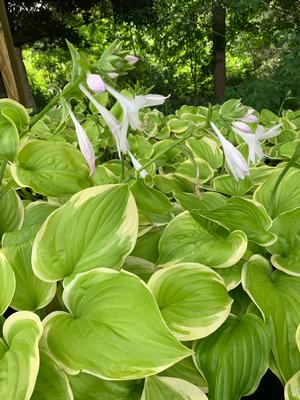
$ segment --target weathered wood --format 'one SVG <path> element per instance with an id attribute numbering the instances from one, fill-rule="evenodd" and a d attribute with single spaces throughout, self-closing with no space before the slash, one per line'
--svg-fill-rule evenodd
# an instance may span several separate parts
<path id="1" fill-rule="evenodd" d="M 13 42 L 11 34 L 5 6 L 4 0 L 0 0 L 0 70 L 2 78 L 5 88 L 7 96 L 8 97 L 17 101 L 25 105 L 25 98 L 24 91 L 22 85 L 22 77 Z"/>

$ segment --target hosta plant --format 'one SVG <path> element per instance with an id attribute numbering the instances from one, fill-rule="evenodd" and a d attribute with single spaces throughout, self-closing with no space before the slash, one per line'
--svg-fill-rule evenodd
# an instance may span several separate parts
<path id="1" fill-rule="evenodd" d="M 21 105 L 10 99 L 0 99 L 0 302 L 2 337 L 0 343 L 0 400 L 205 400 L 236 400 L 255 392 L 268 368 L 276 374 L 285 388 L 285 400 L 300 399 L 300 171 L 300 112 L 285 111 L 280 118 L 266 109 L 259 113 L 234 99 L 213 107 L 183 106 L 172 115 L 165 115 L 153 107 L 164 103 L 169 96 L 121 90 L 114 80 L 132 68 L 137 60 L 116 41 L 104 53 L 97 64 L 92 65 L 69 44 L 74 67 L 69 83 L 40 113 L 33 115 Z"/>

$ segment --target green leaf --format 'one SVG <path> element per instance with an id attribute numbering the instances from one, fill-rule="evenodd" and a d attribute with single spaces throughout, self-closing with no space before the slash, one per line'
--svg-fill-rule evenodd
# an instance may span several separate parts
<path id="1" fill-rule="evenodd" d="M 274 356 L 277 369 L 284 381 L 287 382 L 300 368 L 300 354 L 297 348 L 295 337 L 296 332 L 300 319 L 300 278 L 288 275 L 278 270 L 274 271 L 268 261 L 259 255 L 256 255 L 251 257 L 244 267 L 242 275 L 242 283 L 245 290 L 262 313 L 265 321 L 269 328 L 271 335 L 271 348 Z"/>
<path id="2" fill-rule="evenodd" d="M 51 141 L 34 140 L 25 143 L 20 147 L 16 157 L 16 161 L 11 167 L 11 172 L 16 182 L 22 187 L 29 187 L 35 191 L 46 196 L 62 196 L 71 195 L 79 191 L 92 185 L 89 175 L 89 168 L 81 152 L 68 143 Z"/>
<path id="3" fill-rule="evenodd" d="M 245 234 L 239 230 L 235 231 L 230 234 L 223 228 L 210 221 L 200 218 L 194 217 L 188 212 L 183 212 L 175 217 L 167 226 L 162 235 L 159 244 L 159 264 L 163 264 L 172 261 L 197 262 L 210 267 L 219 268 L 224 268 L 229 267 L 235 264 L 240 260 L 247 248 L 247 238 Z"/>
<path id="4" fill-rule="evenodd" d="M 180 178 L 188 181 L 194 184 L 198 183 L 196 182 L 204 183 L 211 179 L 214 173 L 213 170 L 210 166 L 206 161 L 199 158 L 195 158 L 192 163 L 191 159 L 186 160 L 177 167 L 174 175 Z"/>
<path id="5" fill-rule="evenodd" d="M 0 99 L 0 113 L 11 120 L 15 125 L 18 131 L 22 132 L 27 130 L 29 125 L 29 117 L 28 113 L 23 105 L 15 101 L 15 100 L 4 98 L 5 99 Z"/>
<path id="6" fill-rule="evenodd" d="M 162 376 L 155 376 L 146 379 L 145 384 L 144 390 L 142 395 L 141 400 L 164 400 L 168 399 L 177 400 L 208 400 L 204 392 L 196 386 L 182 379 L 175 378 Z"/>
<path id="7" fill-rule="evenodd" d="M 42 308 L 50 302 L 54 296 L 56 291 L 56 285 L 43 282 L 33 273 L 31 263 L 32 244 L 34 237 L 45 219 L 57 206 L 44 202 L 35 202 L 26 207 L 24 221 L 22 229 L 14 232 L 6 233 L 3 238 L 3 248 L 2 250 L 14 272 L 16 283 L 16 287 L 12 301 L 10 306 L 18 310 L 28 310 L 33 311 Z"/>
<path id="8" fill-rule="evenodd" d="M 144 234 L 138 237 L 136 244 L 131 254 L 133 256 L 141 258 L 149 261 L 155 264 L 158 258 L 158 245 L 163 229 L 160 227 L 154 227 L 149 230 Z"/>
<path id="9" fill-rule="evenodd" d="M 292 376 L 286 384 L 284 390 L 284 400 L 299 400 L 300 396 L 300 370 Z"/>
<path id="10" fill-rule="evenodd" d="M 199 209 L 204 209 L 204 210 L 217 208 L 222 206 L 226 204 L 226 198 L 219 193 L 209 192 L 204 192 L 199 194 L 179 192 L 176 192 L 175 195 L 176 200 L 178 201 L 182 208 L 186 210 L 191 211 Z"/>
<path id="11" fill-rule="evenodd" d="M 271 203 L 272 191 L 277 180 L 279 176 L 282 171 L 282 167 L 276 167 L 277 172 L 268 177 L 264 183 L 255 191 L 253 198 L 264 206 L 271 217 L 274 218 L 286 211 L 292 210 L 294 208 L 299 206 L 300 202 L 300 171 L 294 168 L 290 168 L 283 178 L 277 190 L 274 198 Z"/>
<path id="12" fill-rule="evenodd" d="M 156 268 L 155 264 L 147 260 L 140 258 L 132 256 L 128 256 L 126 259 L 122 268 L 136 275 L 145 282 L 148 282 L 149 279 L 152 275 L 156 269 Z"/>
<path id="13" fill-rule="evenodd" d="M 1 111 L 1 105 L 0 108 L 0 155 L 8 160 L 13 161 L 16 153 L 19 142 L 19 136 L 17 128 L 15 124 L 12 119 L 8 117 L 5 113 L 5 109 Z"/>
<path id="14" fill-rule="evenodd" d="M 203 217 L 207 218 L 221 225 L 231 231 L 238 229 L 244 232 L 249 239 L 262 246 L 266 246 L 275 242 L 277 238 L 276 235 L 269 230 L 272 224 L 272 222 L 265 209 L 260 203 L 250 200 L 238 197 L 233 197 L 228 199 L 225 205 L 216 209 L 208 210 L 198 210 L 197 213 Z"/>
<path id="15" fill-rule="evenodd" d="M 279 239 L 272 245 L 266 248 L 268 252 L 272 254 L 271 261 L 276 268 L 288 274 L 300 276 L 300 207 L 295 208 L 295 209 L 281 213 L 273 222 L 271 230 Z"/>
<path id="16" fill-rule="evenodd" d="M 104 185 L 90 188 L 76 194 L 64 205 L 49 216 L 36 236 L 33 246 L 32 259 L 33 271 L 41 279 L 48 282 L 58 281 L 67 277 L 72 278 L 75 274 L 98 267 L 120 268 L 126 256 L 130 254 L 136 242 L 138 227 L 138 217 L 135 202 L 127 185 Z"/>
<path id="17" fill-rule="evenodd" d="M 3 328 L 3 334 L 4 340 L 0 339 L 0 398 L 4 400 L 30 400 L 33 391 L 39 367 L 39 353 L 38 346 L 39 340 L 42 334 L 43 328 L 38 316 L 30 312 L 24 311 L 12 314 L 5 322 Z"/>
<path id="18" fill-rule="evenodd" d="M 102 378 L 122 380 L 142 378 L 159 372 L 191 354 L 190 350 L 181 345 L 168 330 L 160 314 L 152 294 L 143 282 L 138 277 L 125 271 L 120 272 L 105 268 L 100 268 L 79 274 L 66 287 L 63 294 L 63 301 L 70 313 L 64 312 L 55 312 L 46 317 L 44 321 L 45 327 L 45 336 L 49 350 L 65 369 L 71 373 L 87 372 Z"/>
<path id="19" fill-rule="evenodd" d="M 79 400 L 140 400 L 141 394 L 143 387 L 140 381 L 116 381 L 104 380 L 89 374 L 81 373 L 75 376 L 69 376 L 71 387 L 74 394 L 74 400 Z"/>
<path id="20" fill-rule="evenodd" d="M 174 264 L 170 263 L 170 265 L 164 265 L 163 268 L 154 273 L 150 279 L 148 285 L 152 292 L 156 300 L 165 321 L 169 328 L 180 341 L 195 340 L 208 336 L 218 328 L 226 319 L 230 312 L 232 301 L 228 294 L 223 280 L 216 272 L 209 268 L 200 264 L 192 263 L 184 263 Z"/>
<path id="21" fill-rule="evenodd" d="M 48 353 L 44 350 L 40 349 L 40 366 L 33 394 L 30 400 L 72 400 L 74 399 L 69 382 L 67 376 L 63 370 Z"/>
<path id="22" fill-rule="evenodd" d="M 20 228 L 22 224 L 24 215 L 24 208 L 22 203 L 19 197 L 16 192 L 12 189 L 8 190 L 0 199 L 0 238 L 5 232 L 9 232 Z"/>
<path id="23" fill-rule="evenodd" d="M 2 282 L 2 285 L 0 293 L 0 316 L 4 313 L 8 307 L 13 297 L 15 290 L 16 285 L 14 272 L 12 268 L 6 258 L 2 252 L 0 252 L 0 282 Z"/>
<path id="24" fill-rule="evenodd" d="M 171 132 L 179 133 L 183 133 L 184 132 L 188 129 L 189 125 L 189 121 L 178 119 L 175 117 L 173 118 L 168 120 L 167 125 L 169 128 Z"/>
<path id="25" fill-rule="evenodd" d="M 238 181 L 231 175 L 223 175 L 216 177 L 213 181 L 213 188 L 218 192 L 233 196 L 242 196 L 248 192 L 251 188 L 253 185 L 250 178 L 247 176 L 242 180 L 238 180 Z"/>
<path id="26" fill-rule="evenodd" d="M 202 137 L 201 139 L 191 138 L 187 140 L 187 145 L 192 151 L 195 157 L 202 159 L 208 162 L 212 169 L 217 169 L 221 167 L 223 162 L 223 154 L 216 141 L 208 137 Z"/>
<path id="27" fill-rule="evenodd" d="M 265 373 L 269 365 L 270 341 L 268 329 L 264 322 L 256 316 L 251 314 L 247 314 L 239 318 L 231 315 L 219 329 L 211 335 L 195 343 L 195 354 L 194 358 L 196 365 L 205 378 L 208 384 L 208 394 L 210 400 L 239 400 L 243 396 L 253 393 L 259 385 L 260 380 Z"/>
<path id="28" fill-rule="evenodd" d="M 246 262 L 242 259 L 239 261 L 234 265 L 228 268 L 216 268 L 214 269 L 222 278 L 228 291 L 229 291 L 233 289 L 238 286 L 241 281 L 241 275 L 243 264 Z"/>
<path id="29" fill-rule="evenodd" d="M 143 211 L 151 213 L 164 213 L 170 211 L 173 207 L 167 196 L 162 193 L 161 192 L 146 185 L 142 179 L 137 179 L 135 183 L 131 187 L 131 191 L 135 199 L 138 209 Z"/>

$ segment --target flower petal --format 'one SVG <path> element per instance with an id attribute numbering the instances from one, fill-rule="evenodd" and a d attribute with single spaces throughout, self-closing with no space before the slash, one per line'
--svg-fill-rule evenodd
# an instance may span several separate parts
<path id="1" fill-rule="evenodd" d="M 74 124 L 78 142 L 81 151 L 89 166 L 90 170 L 90 175 L 92 175 L 95 169 L 95 155 L 90 141 L 82 126 L 76 118 L 74 114 L 71 110 L 69 110 L 69 114 Z"/>
<path id="2" fill-rule="evenodd" d="M 132 163 L 134 167 L 137 171 L 142 168 L 142 166 L 139 162 L 132 154 L 129 150 L 128 153 L 131 159 Z M 148 174 L 144 169 L 143 170 L 139 172 L 140 176 L 143 178 L 145 178 Z"/>

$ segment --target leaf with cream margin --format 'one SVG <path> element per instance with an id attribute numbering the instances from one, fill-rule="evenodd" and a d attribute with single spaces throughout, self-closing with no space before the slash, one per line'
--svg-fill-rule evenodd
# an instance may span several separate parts
<path id="1" fill-rule="evenodd" d="M 40 348 L 40 365 L 38 374 L 33 394 L 30 399 L 31 400 L 74 400 L 74 398 L 69 382 L 68 378 L 66 374 L 63 370 L 49 354 L 44 350 Z"/>
<path id="2" fill-rule="evenodd" d="M 45 331 L 45 342 L 48 349 L 68 373 L 73 374 L 84 372 L 106 379 L 118 380 L 137 379 L 158 373 L 184 358 L 192 354 L 191 350 L 185 347 L 171 334 L 162 318 L 154 298 L 151 292 L 142 280 L 127 271 L 117 271 L 106 268 L 98 268 L 93 270 L 78 274 L 66 287 L 63 294 L 63 301 L 69 312 L 54 312 L 47 316 L 43 322 Z"/>
<path id="3" fill-rule="evenodd" d="M 13 189 L 11 189 L 3 195 L 0 199 L 0 239 L 5 232 L 9 232 L 20 228 L 22 224 L 24 216 L 24 208 L 21 200 L 17 194 Z"/>
<path id="4" fill-rule="evenodd" d="M 300 277 L 288 275 L 278 270 L 273 271 L 271 266 L 267 260 L 258 255 L 253 255 L 244 266 L 242 274 L 242 282 L 244 289 L 262 313 L 265 321 L 269 328 L 271 335 L 271 348 L 278 371 L 285 383 L 300 369 L 300 354 L 297 348 L 295 337 L 296 330 L 300 322 Z"/>
<path id="5" fill-rule="evenodd" d="M 238 229 L 242 231 L 247 235 L 248 239 L 262 246 L 266 246 L 275 242 L 277 238 L 275 234 L 270 231 L 272 221 L 265 209 L 260 203 L 248 199 L 237 197 L 232 197 L 227 200 L 225 205 L 215 209 L 207 210 L 197 210 L 196 213 L 221 225 L 231 231 L 237 230 Z"/>
<path id="6" fill-rule="evenodd" d="M 209 137 L 203 137 L 200 139 L 193 138 L 188 139 L 186 143 L 191 150 L 195 156 L 207 161 L 212 168 L 217 169 L 222 166 L 223 159 L 223 155 L 221 150 L 217 142 L 213 139 Z"/>
<path id="7" fill-rule="evenodd" d="M 104 380 L 92 375 L 84 373 L 80 373 L 79 375 L 69 376 L 70 383 L 74 396 L 74 400 L 140 400 L 143 387 L 142 380 L 118 381 Z"/>
<path id="8" fill-rule="evenodd" d="M 159 376 L 154 376 L 146 379 L 144 389 L 141 400 L 170 400 L 168 399 L 177 400 L 208 400 L 208 399 L 204 392 L 196 386 L 189 382 L 182 379 L 175 378 L 171 377 Z"/>
<path id="9" fill-rule="evenodd" d="M 257 316 L 251 314 L 247 314 L 239 318 L 231 315 L 218 330 L 209 336 L 195 343 L 194 348 L 195 350 L 194 361 L 196 365 L 205 378 L 208 384 L 208 395 L 210 400 L 240 400 L 242 396 L 246 396 L 254 392 L 258 386 L 261 378 L 265 373 L 269 364 L 270 342 L 270 335 L 266 324 Z"/>
<path id="10" fill-rule="evenodd" d="M 178 262 L 182 261 L 187 262 L 195 262 L 203 264 L 212 268 L 226 268 L 235 264 L 241 259 L 247 248 L 247 238 L 244 232 L 237 230 L 229 234 L 227 230 L 209 220 L 197 216 L 187 211 L 178 215 L 168 224 L 161 237 L 159 244 L 159 257 L 158 264 L 164 264 L 171 261 Z"/>
<path id="11" fill-rule="evenodd" d="M 14 272 L 12 268 L 3 253 L 0 250 L 0 283 L 1 287 L 0 296 L 0 316 L 4 313 L 8 307 L 13 297 L 15 291 L 16 283 Z"/>
<path id="12" fill-rule="evenodd" d="M 246 261 L 242 259 L 232 266 L 228 268 L 214 268 L 215 272 L 217 272 L 222 278 L 228 291 L 230 291 L 237 287 L 240 284 L 241 280 L 241 274 L 243 266 L 245 262 Z"/>
<path id="13" fill-rule="evenodd" d="M 0 398 L 4 400 L 30 400 L 33 391 L 39 368 L 39 352 L 38 345 L 43 329 L 39 318 L 36 314 L 26 311 L 22 311 L 13 314 L 6 320 L 3 326 L 3 339 L 0 339 Z"/>
<path id="14" fill-rule="evenodd" d="M 175 364 L 169 368 L 160 373 L 160 375 L 183 379 L 195 385 L 205 392 L 207 392 L 207 384 L 205 380 L 196 367 L 191 356 L 186 358 Z"/>
<path id="15" fill-rule="evenodd" d="M 215 271 L 203 265 L 195 263 L 183 263 L 173 264 L 169 264 L 163 265 L 161 269 L 154 273 L 147 284 L 151 290 L 159 307 L 161 314 L 172 333 L 181 341 L 195 340 L 208 336 L 218 328 L 226 319 L 230 312 L 232 300 L 229 296 L 223 280 Z"/>
<path id="16" fill-rule="evenodd" d="M 267 251 L 272 254 L 271 261 L 274 267 L 288 274 L 296 276 L 300 276 L 300 207 L 281 213 L 273 222 L 271 230 L 278 238 L 277 242 L 270 246 L 266 247 Z"/>
<path id="17" fill-rule="evenodd" d="M 266 209 L 271 218 L 274 219 L 282 213 L 293 209 L 299 206 L 300 202 L 300 169 L 290 168 L 284 176 L 277 189 L 274 199 L 272 199 L 272 193 L 275 184 L 282 170 L 282 166 L 278 166 L 276 169 L 276 173 L 273 173 L 255 190 L 253 199 L 261 203 Z"/>
<path id="18" fill-rule="evenodd" d="M 33 272 L 31 264 L 32 247 L 32 243 L 37 231 L 40 229 L 42 223 L 49 214 L 55 210 L 58 206 L 44 202 L 37 201 L 26 207 L 22 229 L 7 233 L 3 237 L 2 250 L 14 272 L 16 282 L 16 286 L 13 298 L 11 302 L 11 307 L 17 310 L 26 310 L 33 311 L 42 308 L 50 302 L 54 296 L 56 291 L 56 284 L 52 283 L 47 283 L 39 279 Z"/>
<path id="19" fill-rule="evenodd" d="M 138 215 L 134 199 L 127 185 L 104 185 L 86 189 L 76 194 L 64 205 L 49 216 L 36 236 L 33 246 L 32 259 L 33 271 L 41 279 L 48 282 L 58 281 L 67 277 L 71 278 L 78 273 L 98 267 L 120 268 L 126 256 L 130 254 L 135 244 L 138 230 Z"/>
<path id="20" fill-rule="evenodd" d="M 286 384 L 284 388 L 284 400 L 299 400 L 300 398 L 300 370 L 292 376 Z"/>
<path id="21" fill-rule="evenodd" d="M 201 183 L 205 183 L 213 177 L 214 172 L 208 162 L 204 160 L 199 158 L 194 158 L 193 162 L 189 159 L 188 159 L 181 163 L 176 169 L 174 176 L 185 181 L 191 182 L 192 184 L 196 184 L 197 182 Z"/>
<path id="22" fill-rule="evenodd" d="M 247 176 L 242 180 L 238 180 L 238 181 L 231 175 L 226 175 L 221 175 L 216 177 L 213 181 L 213 188 L 218 192 L 233 196 L 242 196 L 248 192 L 251 188 L 253 184 L 249 176 Z"/>
<path id="23" fill-rule="evenodd" d="M 48 196 L 64 196 L 73 194 L 92 185 L 92 182 L 89 177 L 89 168 L 81 152 L 68 143 L 55 141 L 32 140 L 25 142 L 21 145 L 15 158 L 15 162 L 11 167 L 11 172 L 14 179 L 20 187 L 29 187 L 36 192 Z"/>
<path id="24" fill-rule="evenodd" d="M 175 192 L 175 197 L 177 201 L 184 210 L 192 211 L 194 210 L 201 209 L 208 210 L 220 207 L 226 204 L 226 198 L 222 195 L 218 193 L 212 192 L 205 192 L 198 194 L 193 193 Z"/>
<path id="25" fill-rule="evenodd" d="M 26 131 L 28 129 L 29 121 L 29 117 L 28 113 L 23 105 L 14 100 L 6 98 L 2 99 L 0 99 L 0 112 L 12 120 L 20 132 Z"/>

